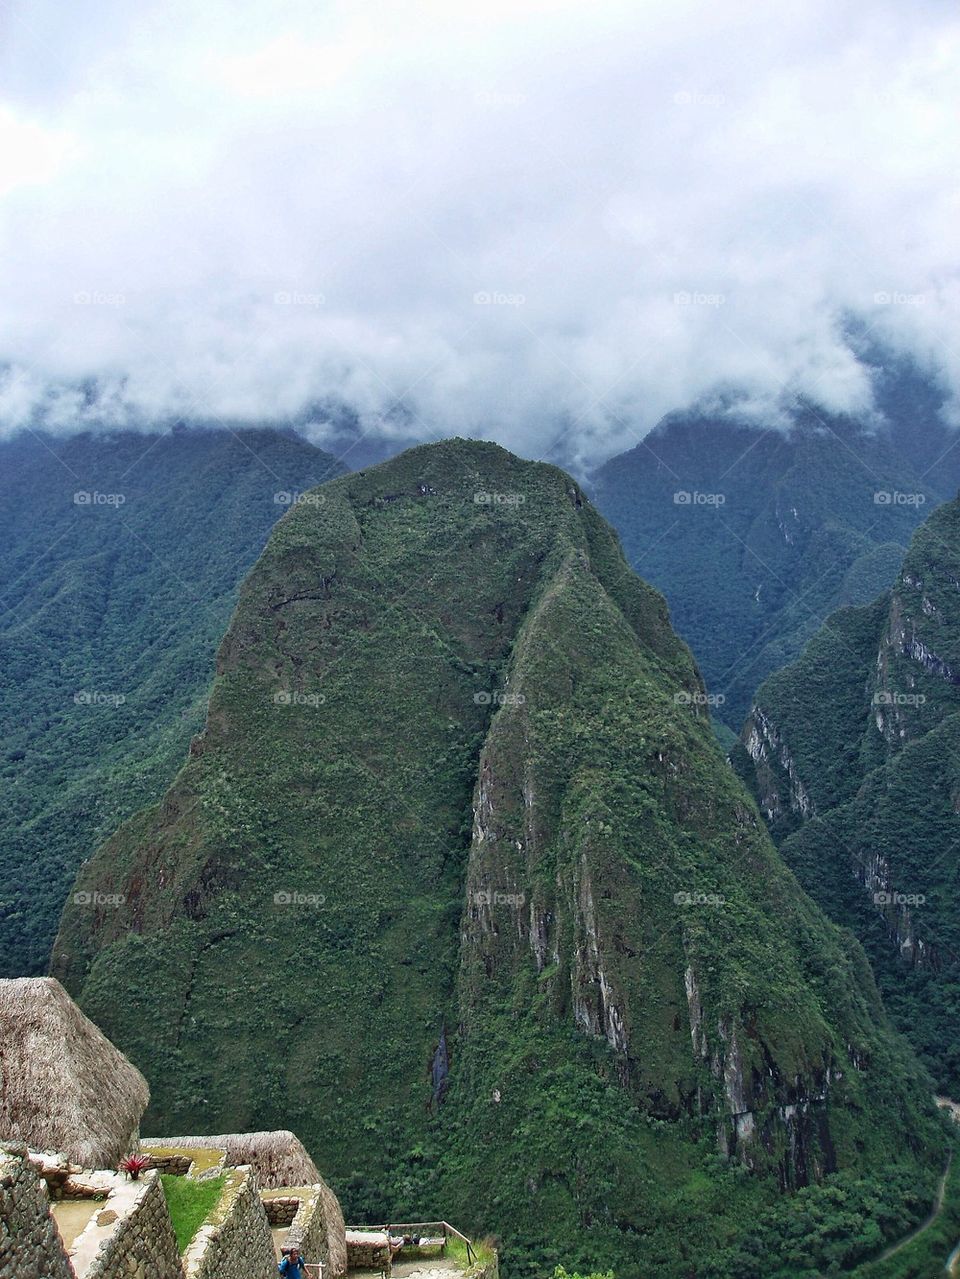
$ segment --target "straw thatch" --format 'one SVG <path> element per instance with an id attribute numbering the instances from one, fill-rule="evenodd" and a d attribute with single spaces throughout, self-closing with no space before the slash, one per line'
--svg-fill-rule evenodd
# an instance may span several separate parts
<path id="1" fill-rule="evenodd" d="M 146 1080 L 75 1004 L 57 980 L 47 977 L 0 980 L 0 1138 L 19 1140 L 35 1150 L 63 1153 L 72 1162 L 88 1168 L 110 1168 L 135 1146 L 140 1120 L 150 1098 Z"/>
<path id="2" fill-rule="evenodd" d="M 319 1210 L 323 1215 L 326 1242 L 328 1274 L 335 1279 L 347 1274 L 347 1257 L 345 1224 L 340 1203 L 337 1197 L 327 1184 L 320 1178 Z"/>
<path id="3" fill-rule="evenodd" d="M 143 1143 L 143 1148 L 148 1154 L 151 1147 L 174 1148 L 211 1148 L 226 1151 L 226 1165 L 233 1167 L 250 1164 L 254 1168 L 261 1188 L 314 1185 L 323 1182 L 320 1174 L 300 1140 L 289 1130 L 278 1130 L 222 1135 L 161 1138 L 151 1138 Z"/>

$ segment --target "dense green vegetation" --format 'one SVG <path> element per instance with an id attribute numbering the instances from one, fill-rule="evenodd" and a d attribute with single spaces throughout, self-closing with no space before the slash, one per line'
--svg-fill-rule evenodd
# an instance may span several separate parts
<path id="1" fill-rule="evenodd" d="M 893 1169 L 890 1175 L 840 1179 L 828 1178 L 824 1184 L 803 1188 L 788 1201 L 777 1203 L 749 1225 L 729 1251 L 710 1266 L 710 1279 L 790 1279 L 799 1275 L 824 1276 L 860 1273 L 857 1266 L 880 1251 L 884 1245 L 903 1236 L 929 1211 L 934 1178 L 918 1181 L 904 1169 Z"/>
<path id="2" fill-rule="evenodd" d="M 956 1273 L 956 1262 L 953 1270 L 947 1272 L 946 1263 L 960 1245 L 960 1162 L 955 1151 L 944 1185 L 944 1195 L 942 1209 L 932 1222 L 921 1224 L 915 1237 L 890 1249 L 892 1255 L 864 1263 L 853 1272 L 857 1279 L 927 1279 L 947 1273 Z"/>
<path id="3" fill-rule="evenodd" d="M 799 406 L 778 429 L 738 426 L 725 416 L 672 416 L 633 450 L 611 460 L 594 475 L 590 488 L 602 512 L 618 529 L 631 565 L 666 595 L 675 627 L 693 650 L 716 702 L 714 717 L 738 733 L 755 690 L 766 677 L 794 659 L 827 616 L 841 606 L 868 603 L 893 581 L 914 527 L 941 501 L 955 496 L 960 478 L 960 453 L 939 415 L 944 395 L 913 368 L 888 360 L 887 371 L 876 370 L 876 398 L 884 424 L 834 417 Z"/>
<path id="4" fill-rule="evenodd" d="M 225 1181 L 225 1176 L 204 1180 L 197 1180 L 183 1176 L 162 1174 L 160 1178 L 180 1252 L 184 1253 L 205 1220 L 219 1200 Z"/>
<path id="5" fill-rule="evenodd" d="M 197 430 L 161 434 L 118 433 L 57 438 L 27 433 L 0 442 L 0 773 L 4 801 L 0 808 L 0 976 L 29 975 L 45 971 L 63 902 L 80 864 L 121 820 L 160 796 L 181 762 L 191 736 L 202 724 L 215 649 L 230 616 L 239 582 L 263 547 L 269 528 L 287 507 L 274 496 L 309 487 L 341 469 L 307 441 L 278 431 Z"/>
<path id="6" fill-rule="evenodd" d="M 960 914 L 957 910 L 960 837 L 960 592 L 960 502 L 939 507 L 916 533 L 894 588 L 871 605 L 834 614 L 795 663 L 770 678 L 760 689 L 744 738 L 756 759 L 741 748 L 733 755 L 739 769 L 753 786 L 786 858 L 810 893 L 834 919 L 853 930 L 868 950 L 890 1016 L 910 1040 L 942 1092 L 960 1092 Z M 785 750 L 813 808 L 805 820 L 783 761 Z M 779 744 L 762 743 L 762 720 L 771 725 Z"/>
<path id="7" fill-rule="evenodd" d="M 553 1279 L 615 1279 L 613 1272 L 609 1271 L 603 1273 L 595 1272 L 589 1275 L 569 1274 L 562 1266 L 558 1266 L 554 1272 Z"/>
<path id="8" fill-rule="evenodd" d="M 855 1257 L 921 1210 L 943 1161 L 946 1138 L 929 1102 L 930 1082 L 889 1028 L 861 948 L 826 922 L 778 859 L 756 810 L 714 743 L 696 667 L 670 627 L 663 599 L 629 571 L 613 534 L 568 476 L 487 445 L 455 441 L 416 450 L 371 471 L 335 480 L 281 521 L 244 586 L 220 654 L 205 727 L 166 797 L 126 822 L 80 873 L 79 892 L 123 898 L 99 913 L 68 904 L 54 953 L 54 971 L 152 1083 L 148 1129 L 174 1132 L 291 1127 L 304 1139 L 355 1221 L 435 1216 L 503 1235 L 505 1276 L 541 1276 L 558 1265 L 677 1277 L 723 1270 L 747 1232 L 809 1183 L 809 1231 L 829 1218 L 832 1254 Z M 856 1209 L 834 1221 L 822 1196 L 835 1187 Z"/>

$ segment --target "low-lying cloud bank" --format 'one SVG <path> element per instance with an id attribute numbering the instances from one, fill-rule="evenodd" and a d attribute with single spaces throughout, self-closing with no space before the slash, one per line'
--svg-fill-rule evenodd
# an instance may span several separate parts
<path id="1" fill-rule="evenodd" d="M 746 0 L 715 7 L 704 0 L 606 0 L 594 7 L 551 0 L 449 4 L 151 3 L 15 1 L 4 11 L 0 59 L 0 219 L 6 273 L 0 306 L 0 432 L 40 420 L 59 430 L 170 419 L 309 420 L 322 440 L 327 404 L 350 404 L 367 430 L 427 438 L 455 433 L 490 436 L 524 453 L 591 462 L 633 443 L 667 411 L 735 386 L 758 416 L 800 394 L 831 410 L 869 411 L 871 382 L 843 334 L 853 315 L 879 340 L 913 355 L 953 389 L 960 387 L 960 198 L 957 193 L 960 24 L 952 4 L 813 0 L 763 7 Z"/>

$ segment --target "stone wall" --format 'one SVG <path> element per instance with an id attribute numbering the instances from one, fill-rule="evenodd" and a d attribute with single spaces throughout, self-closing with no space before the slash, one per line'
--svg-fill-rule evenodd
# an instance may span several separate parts
<path id="1" fill-rule="evenodd" d="M 46 1188 L 36 1169 L 26 1157 L 25 1148 L 0 1143 L 0 1279 L 72 1279 L 72 1271 L 50 1212 Z"/>
<path id="2" fill-rule="evenodd" d="M 390 1269 L 392 1256 L 389 1239 L 385 1232 L 373 1231 L 346 1230 L 346 1247 L 349 1269 L 357 1268 Z"/>
<path id="3" fill-rule="evenodd" d="M 187 1136 L 149 1139 L 140 1143 L 145 1153 L 152 1153 L 159 1148 L 182 1150 L 219 1150 L 224 1151 L 227 1167 L 253 1166 L 261 1188 L 280 1188 L 286 1186 L 314 1185 L 323 1179 L 300 1140 L 290 1130 L 276 1130 L 203 1136 Z"/>
<path id="4" fill-rule="evenodd" d="M 183 1262 L 185 1279 L 275 1279 L 277 1272 L 272 1236 L 261 1200 L 255 1172 L 249 1165 L 228 1170 L 219 1202 L 200 1229 L 184 1255 Z"/>
<path id="5" fill-rule="evenodd" d="M 313 1263 L 323 1261 L 325 1279 L 341 1279 L 347 1272 L 347 1256 L 346 1233 L 338 1200 L 323 1182 L 312 1186 L 262 1191 L 261 1195 L 270 1223 L 276 1225 L 291 1223 L 287 1243 L 296 1243 L 306 1261 Z M 295 1212 L 287 1217 L 291 1205 Z"/>
<path id="6" fill-rule="evenodd" d="M 269 1224 L 273 1228 L 283 1226 L 291 1226 L 301 1207 L 301 1198 L 288 1195 L 284 1192 L 273 1194 L 261 1192 L 261 1198 Z"/>
<path id="7" fill-rule="evenodd" d="M 77 1279 L 182 1279 L 180 1256 L 161 1183 L 157 1172 L 149 1172 L 136 1182 L 126 1181 L 119 1176 L 103 1205 L 74 1243 L 71 1255 Z"/>
<path id="8" fill-rule="evenodd" d="M 478 1263 L 465 1272 L 464 1279 L 499 1279 L 498 1261 L 496 1258 L 486 1263 Z"/>
<path id="9" fill-rule="evenodd" d="M 150 1156 L 152 1167 L 158 1168 L 161 1172 L 176 1175 L 187 1175 L 198 1180 L 219 1177 L 227 1165 L 227 1153 L 224 1147 L 214 1145 L 211 1139 L 210 1146 L 200 1146 L 195 1143 L 189 1146 L 178 1146 L 151 1139 L 140 1141 L 140 1153 Z"/>

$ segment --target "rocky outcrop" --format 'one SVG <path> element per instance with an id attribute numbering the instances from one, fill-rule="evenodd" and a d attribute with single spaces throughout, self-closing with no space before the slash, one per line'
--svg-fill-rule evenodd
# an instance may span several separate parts
<path id="1" fill-rule="evenodd" d="M 800 777 L 798 768 L 784 740 L 767 714 L 759 706 L 753 705 L 744 732 L 744 746 L 754 764 L 760 793 L 759 797 L 760 807 L 770 821 L 777 821 L 783 814 L 781 791 L 785 788 L 788 808 L 805 819 L 813 814 L 814 807 L 808 791 Z"/>
<path id="2" fill-rule="evenodd" d="M 914 629 L 908 631 L 904 626 L 899 636 L 894 636 L 894 640 L 899 639 L 900 651 L 930 674 L 952 685 L 960 685 L 960 672 L 933 651 Z"/>
<path id="3" fill-rule="evenodd" d="M 574 963 L 572 975 L 573 1009 L 575 1023 L 587 1034 L 604 1038 L 622 1063 L 626 1060 L 629 1048 L 622 1010 L 605 968 L 589 868 L 585 857 L 581 857 L 576 897 Z"/>
<path id="4" fill-rule="evenodd" d="M 763 1069 L 746 1064 L 740 1044 L 745 1034 L 756 1037 L 756 1029 L 742 1027 L 729 1020 L 716 1022 L 711 1036 L 706 1028 L 695 967 L 688 963 L 684 978 L 692 1046 L 695 1057 L 704 1063 L 719 1087 L 717 1094 L 698 1089 L 696 1100 L 698 1114 L 717 1114 L 717 1145 L 722 1155 L 738 1157 L 750 1167 L 771 1157 L 776 1161 L 779 1180 L 784 1188 L 800 1186 L 835 1170 L 836 1165 L 829 1135 L 827 1108 L 831 1084 L 842 1077 L 842 1071 L 827 1062 L 813 1066 L 809 1075 L 798 1074 L 785 1079 L 776 1063 L 776 1045 L 760 1044 Z"/>
<path id="5" fill-rule="evenodd" d="M 917 967 L 929 965 L 935 968 L 939 965 L 938 948 L 921 938 L 914 910 L 925 903 L 925 894 L 899 892 L 892 877 L 889 858 L 879 853 L 874 852 L 866 856 L 853 858 L 853 871 L 875 908 L 883 916 L 889 936 L 898 949 L 901 958 L 910 966 Z"/>

